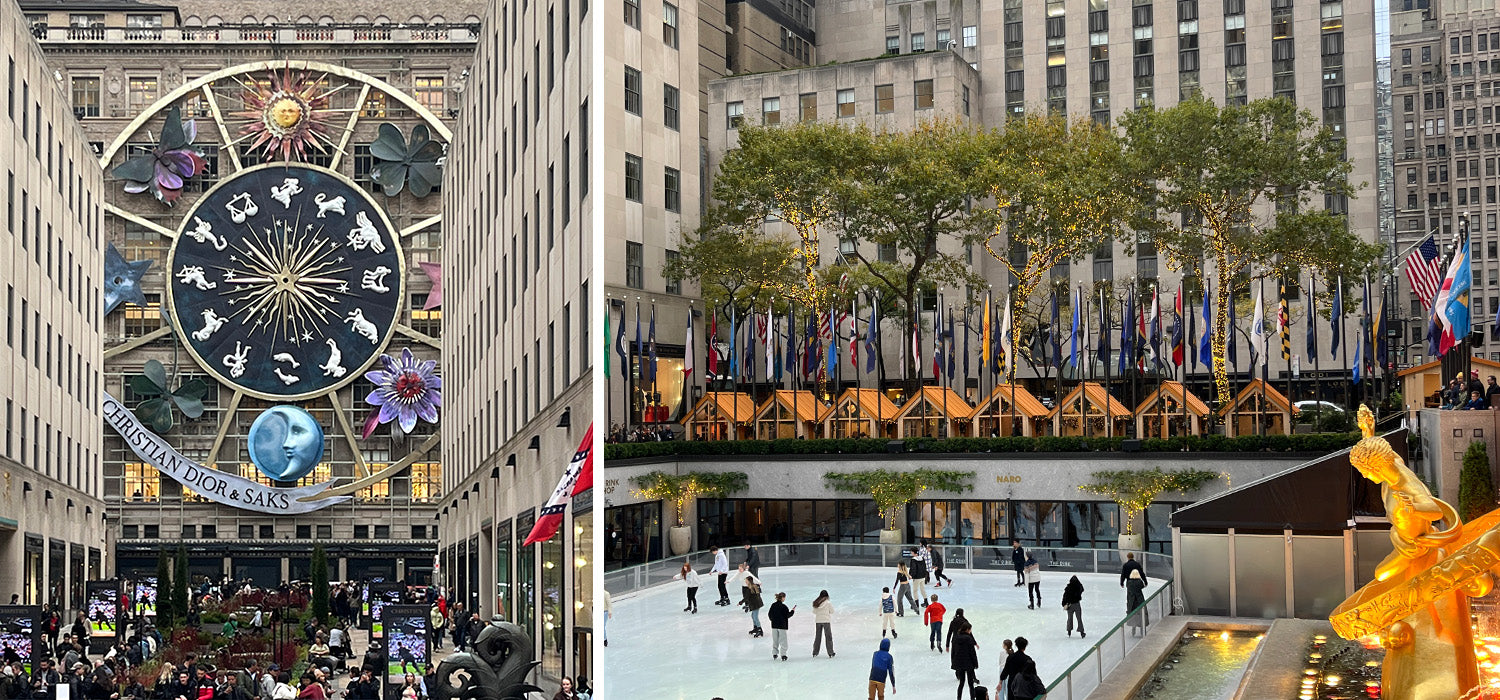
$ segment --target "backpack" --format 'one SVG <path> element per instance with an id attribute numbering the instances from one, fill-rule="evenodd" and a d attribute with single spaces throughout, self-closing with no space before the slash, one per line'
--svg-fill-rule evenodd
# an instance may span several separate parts
<path id="1" fill-rule="evenodd" d="M 971 700 L 989 700 L 989 694 L 987 689 L 983 686 L 976 686 L 971 687 Z"/>

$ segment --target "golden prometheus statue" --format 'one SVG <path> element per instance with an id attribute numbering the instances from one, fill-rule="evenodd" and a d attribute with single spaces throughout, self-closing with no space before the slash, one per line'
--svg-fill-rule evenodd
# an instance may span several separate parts
<path id="1" fill-rule="evenodd" d="M 1492 570 L 1500 566 L 1500 509 L 1465 524 L 1452 506 L 1434 496 L 1384 439 L 1374 435 L 1374 415 L 1362 404 L 1357 417 L 1363 437 L 1350 451 L 1350 462 L 1365 477 L 1381 485 L 1381 496 L 1389 520 L 1393 551 L 1375 568 L 1376 579 L 1357 591 L 1330 614 L 1330 621 L 1338 635 L 1351 640 L 1376 634 L 1387 651 L 1382 674 L 1382 697 L 1392 700 L 1454 700 L 1475 693 L 1480 680 L 1473 642 L 1469 598 L 1487 595 L 1495 585 Z"/>

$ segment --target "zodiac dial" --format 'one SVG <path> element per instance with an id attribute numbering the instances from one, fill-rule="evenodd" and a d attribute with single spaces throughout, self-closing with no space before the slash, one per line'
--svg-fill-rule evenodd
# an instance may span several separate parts
<path id="1" fill-rule="evenodd" d="M 199 364 L 216 378 L 253 396 L 273 400 L 299 400 L 318 396 L 353 380 L 380 356 L 398 318 L 405 295 L 405 269 L 399 238 L 381 208 L 365 192 L 336 173 L 313 166 L 276 163 L 245 169 L 215 186 L 188 211 L 167 259 L 171 274 L 167 304 L 189 350 Z"/>

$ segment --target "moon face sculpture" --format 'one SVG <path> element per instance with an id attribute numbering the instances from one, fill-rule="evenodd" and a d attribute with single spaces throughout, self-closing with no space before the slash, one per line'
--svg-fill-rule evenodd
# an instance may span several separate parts
<path id="1" fill-rule="evenodd" d="M 324 433 L 316 420 L 306 411 L 298 407 L 282 405 L 266 409 L 252 424 L 248 436 L 250 459 L 260 472 L 272 480 L 282 482 L 296 481 L 310 472 L 321 460 L 324 450 Z"/>

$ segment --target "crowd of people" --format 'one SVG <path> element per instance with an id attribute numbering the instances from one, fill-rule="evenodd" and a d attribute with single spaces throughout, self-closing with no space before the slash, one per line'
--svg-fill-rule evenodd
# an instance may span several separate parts
<path id="1" fill-rule="evenodd" d="M 1467 377 L 1460 371 L 1441 391 L 1442 408 L 1449 410 L 1486 410 L 1500 405 L 1500 382 L 1494 374 L 1489 376 L 1487 385 L 1480 382 L 1478 371 L 1471 371 Z"/>
<path id="2" fill-rule="evenodd" d="M 636 425 L 628 430 L 616 422 L 606 436 L 606 444 L 656 442 L 660 442 L 676 440 L 678 436 L 669 424 L 664 423 L 643 425 Z"/>
<path id="3" fill-rule="evenodd" d="M 960 607 L 944 625 L 948 612 L 938 593 L 928 593 L 928 584 L 935 590 L 954 587 L 955 581 L 944 573 L 942 547 L 920 540 L 896 566 L 892 586 L 883 586 L 875 608 L 881 620 L 881 640 L 872 657 L 868 691 L 869 700 L 884 699 L 887 685 L 896 692 L 895 658 L 891 651 L 892 640 L 900 638 L 896 617 L 905 617 L 908 603 L 913 614 L 921 617 L 931 651 L 948 654 L 957 682 L 957 699 L 990 700 L 990 690 L 980 685 L 977 676 L 981 666 L 975 628 Z M 788 605 L 786 592 L 772 593 L 769 607 L 759 574 L 760 558 L 753 544 L 745 543 L 741 559 L 732 573 L 727 552 L 715 546 L 709 549 L 715 561 L 705 577 L 685 561 L 673 579 L 685 584 L 687 614 L 698 614 L 698 592 L 708 579 L 717 585 L 716 606 L 737 606 L 750 617 L 750 637 L 764 637 L 760 613 L 764 609 L 771 628 L 771 660 L 788 662 L 788 633 L 798 605 Z M 1037 674 L 1035 661 L 1027 654 L 1027 638 L 1002 639 L 996 699 L 1029 700 L 1045 695 L 1045 685 Z M 1011 557 L 1016 576 L 1015 586 L 1027 589 L 1028 609 L 1038 609 L 1043 603 L 1041 566 L 1035 556 L 1018 542 L 1012 542 Z M 833 626 L 834 606 L 826 589 L 810 602 L 813 613 L 813 657 L 818 657 L 826 645 L 828 658 L 835 658 Z M 1081 638 L 1087 638 L 1083 618 L 1084 585 L 1075 574 L 1064 584 L 1059 601 L 1066 614 L 1066 633 L 1071 638 L 1075 627 Z M 1142 607 L 1147 580 L 1145 570 L 1133 553 L 1127 553 L 1120 572 L 1120 586 L 1127 590 L 1126 614 Z M 1142 612 L 1131 617 L 1128 624 L 1136 634 L 1143 634 L 1148 621 Z M 732 582 L 740 585 L 740 600 L 732 603 L 728 588 Z"/>

